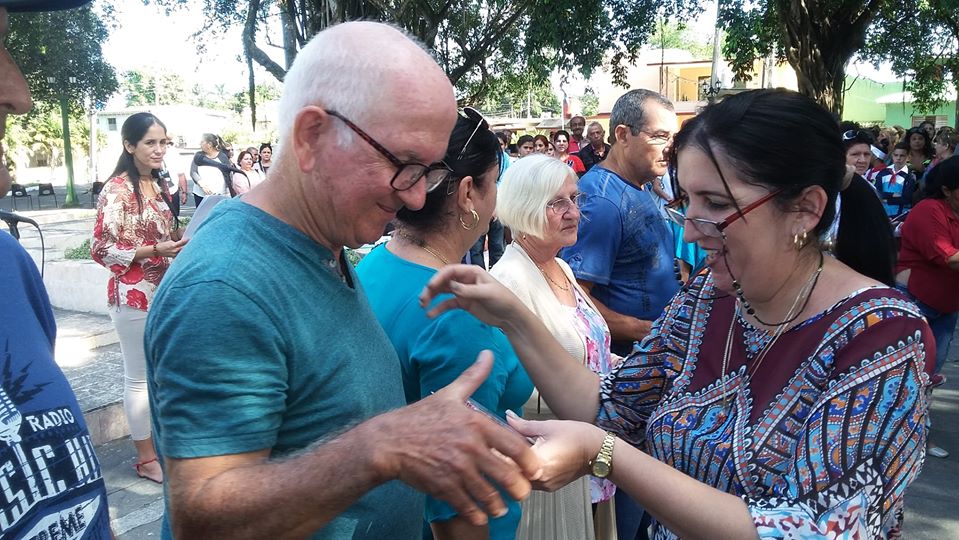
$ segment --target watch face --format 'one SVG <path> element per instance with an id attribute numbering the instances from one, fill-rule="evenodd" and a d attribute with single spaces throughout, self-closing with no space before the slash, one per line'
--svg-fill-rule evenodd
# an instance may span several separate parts
<path id="1" fill-rule="evenodd" d="M 605 478 L 610 472 L 610 468 L 609 464 L 603 461 L 597 460 L 592 467 L 592 475 L 599 478 Z"/>

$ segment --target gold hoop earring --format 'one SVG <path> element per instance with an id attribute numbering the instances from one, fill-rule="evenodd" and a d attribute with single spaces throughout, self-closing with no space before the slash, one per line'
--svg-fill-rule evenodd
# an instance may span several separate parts
<path id="1" fill-rule="evenodd" d="M 478 214 L 475 209 L 471 209 L 470 211 L 472 215 L 473 221 L 472 225 L 467 225 L 462 218 L 462 216 L 458 216 L 462 227 L 466 230 L 472 230 L 476 228 L 479 224 L 480 218 Z"/>
<path id="2" fill-rule="evenodd" d="M 800 251 L 808 242 L 808 234 L 805 230 L 800 234 L 794 234 L 793 239 L 793 244 L 797 251 Z"/>

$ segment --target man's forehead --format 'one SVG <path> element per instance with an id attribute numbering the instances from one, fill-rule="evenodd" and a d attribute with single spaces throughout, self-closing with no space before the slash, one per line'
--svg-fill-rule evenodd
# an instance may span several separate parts
<path id="1" fill-rule="evenodd" d="M 677 118 L 676 114 L 659 104 L 647 102 L 645 111 L 646 121 L 646 129 L 650 131 L 657 132 L 662 131 L 671 133 L 676 131 L 677 125 Z"/>

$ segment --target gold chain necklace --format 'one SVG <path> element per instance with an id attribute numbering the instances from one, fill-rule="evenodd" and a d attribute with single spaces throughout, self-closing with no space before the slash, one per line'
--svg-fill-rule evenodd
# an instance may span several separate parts
<path id="1" fill-rule="evenodd" d="M 447 259 L 429 247 L 429 246 L 425 241 L 416 238 L 404 232 L 400 232 L 399 236 L 405 239 L 414 245 L 422 249 L 440 261 L 445 265 L 449 265 L 450 263 Z"/>
<path id="2" fill-rule="evenodd" d="M 565 292 L 570 292 L 570 286 L 568 283 L 565 286 L 553 280 L 545 271 L 540 265 L 536 264 L 537 267 L 543 276 L 551 283 L 560 289 Z"/>
<path id="3" fill-rule="evenodd" d="M 734 313 L 732 316 L 724 350 L 720 381 L 724 408 L 728 407 L 730 398 L 726 393 L 726 375 L 731 352 L 732 340 L 735 330 L 735 324 L 741 313 L 741 304 L 737 299 Z M 800 314 L 796 310 L 802 298 L 810 296 L 819 276 L 823 269 L 823 259 L 821 258 L 817 270 L 812 273 L 800 290 L 786 314 L 786 321 Z M 768 343 L 760 349 L 752 368 L 748 370 L 743 382 L 744 386 L 755 375 L 759 367 L 785 330 L 788 324 L 779 326 Z M 805 302 L 802 307 L 805 308 Z"/>

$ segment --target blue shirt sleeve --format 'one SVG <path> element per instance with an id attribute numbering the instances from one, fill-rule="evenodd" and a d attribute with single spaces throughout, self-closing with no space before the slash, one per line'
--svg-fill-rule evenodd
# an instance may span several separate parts
<path id="1" fill-rule="evenodd" d="M 576 244 L 561 251 L 561 258 L 568 263 L 576 278 L 602 285 L 609 285 L 615 260 L 622 240 L 622 225 L 618 206 L 604 197 L 592 195 L 586 197 L 580 207 L 581 216 Z"/>
<path id="2" fill-rule="evenodd" d="M 284 362 L 263 360 L 284 358 L 283 337 L 271 329 L 278 328 L 257 303 L 228 285 L 218 281 L 206 281 L 184 287 L 171 287 L 165 292 L 178 300 L 165 302 L 163 309 L 150 309 L 145 338 L 148 369 L 148 381 L 153 418 L 158 428 L 158 449 L 162 455 L 174 458 L 190 458 L 250 452 L 273 448 L 286 406 L 288 373 Z M 198 309 L 197 293 L 201 287 L 203 299 L 216 298 L 216 305 Z"/>

